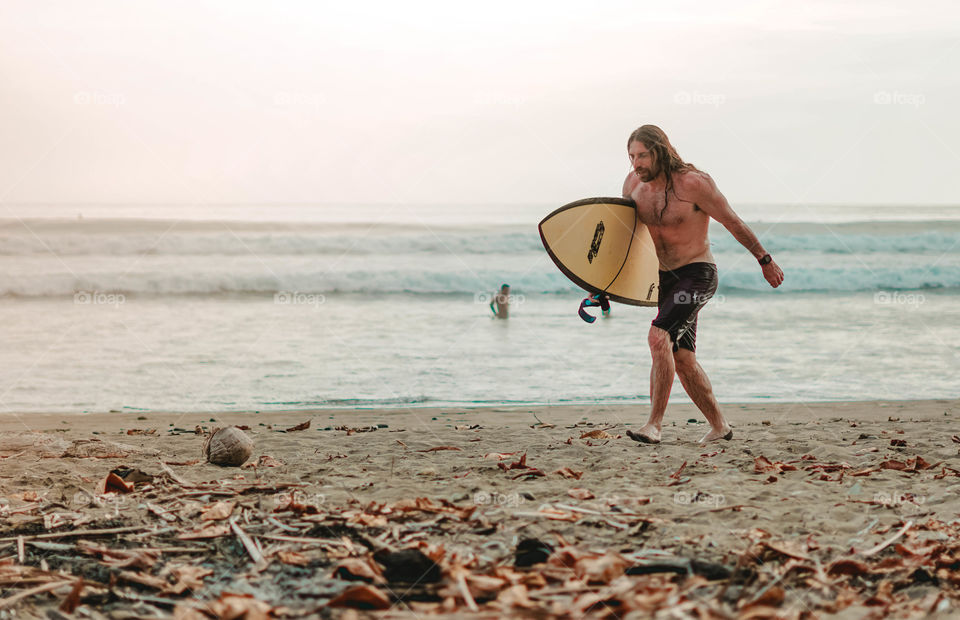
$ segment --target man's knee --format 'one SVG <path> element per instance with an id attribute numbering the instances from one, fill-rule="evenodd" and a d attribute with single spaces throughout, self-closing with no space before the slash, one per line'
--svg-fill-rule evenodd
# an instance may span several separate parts
<path id="1" fill-rule="evenodd" d="M 675 366 L 677 373 L 682 376 L 686 376 L 696 372 L 697 366 L 697 362 L 695 354 L 693 352 L 683 348 L 680 348 L 674 355 Z"/>
<path id="2" fill-rule="evenodd" d="M 669 334 L 667 331 L 655 326 L 651 326 L 648 336 L 648 342 L 652 355 L 672 353 L 673 344 Z"/>

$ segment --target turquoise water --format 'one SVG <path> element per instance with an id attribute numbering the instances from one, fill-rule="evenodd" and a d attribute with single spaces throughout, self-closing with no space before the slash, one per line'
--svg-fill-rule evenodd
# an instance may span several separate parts
<path id="1" fill-rule="evenodd" d="M 116 210 L 108 220 L 6 219 L 0 227 L 0 411 L 25 412 L 273 410 L 308 407 L 523 403 L 646 402 L 649 368 L 646 334 L 656 309 L 615 305 L 611 317 L 588 326 L 575 313 L 583 295 L 559 273 L 542 250 L 534 224 L 397 222 L 392 224 L 322 222 L 301 212 L 301 222 L 142 220 Z M 908 220 L 919 212 L 889 210 L 886 221 L 872 221 L 876 214 L 853 206 L 844 211 L 847 221 L 787 221 L 795 212 L 781 207 L 779 222 L 754 222 L 754 228 L 786 272 L 786 284 L 775 292 L 765 284 L 755 263 L 722 228 L 710 232 L 721 276 L 719 294 L 702 310 L 697 352 L 721 402 L 957 398 L 960 361 L 960 221 L 948 207 L 932 213 L 936 220 Z M 487 305 L 490 293 L 502 282 L 510 283 L 515 297 L 509 321 L 494 320 Z M 678 382 L 673 398 L 685 399 Z"/>

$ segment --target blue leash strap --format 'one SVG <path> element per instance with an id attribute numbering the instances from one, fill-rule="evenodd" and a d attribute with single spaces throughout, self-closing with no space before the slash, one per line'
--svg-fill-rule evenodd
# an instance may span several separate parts
<path id="1" fill-rule="evenodd" d="M 597 319 L 586 312 L 585 308 L 590 307 L 600 307 L 602 312 L 609 312 L 610 308 L 609 297 L 603 293 L 597 293 L 582 300 L 578 311 L 579 317 L 588 323 L 592 323 Z"/>

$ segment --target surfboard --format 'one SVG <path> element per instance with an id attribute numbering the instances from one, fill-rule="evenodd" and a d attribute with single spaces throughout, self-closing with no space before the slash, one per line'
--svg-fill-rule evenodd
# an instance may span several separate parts
<path id="1" fill-rule="evenodd" d="M 606 293 L 612 301 L 639 306 L 657 306 L 659 265 L 652 239 L 646 226 L 638 220 L 634 202 L 623 198 L 597 197 L 575 201 L 552 212 L 539 223 L 540 236 L 547 253 L 561 271 L 576 284 L 590 293 Z"/>

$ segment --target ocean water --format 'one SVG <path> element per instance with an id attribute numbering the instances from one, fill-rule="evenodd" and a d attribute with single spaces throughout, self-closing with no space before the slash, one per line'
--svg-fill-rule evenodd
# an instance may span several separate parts
<path id="1" fill-rule="evenodd" d="M 281 410 L 295 408 L 417 406 L 464 404 L 647 402 L 650 365 L 645 336 L 656 309 L 615 305 L 611 316 L 588 326 L 575 313 L 583 294 L 548 260 L 535 229 L 551 205 L 460 207 L 446 205 L 408 206 L 74 206 L 50 205 L 0 208 L 0 412 L 32 412 Z M 720 275 L 719 293 L 700 314 L 697 352 L 721 402 L 954 398 L 960 396 L 960 207 L 806 207 L 753 205 L 740 210 L 786 272 L 784 285 L 775 291 L 766 284 L 754 259 L 721 227 L 710 229 Z M 509 321 L 494 320 L 488 306 L 491 292 L 506 281 L 514 294 Z M 672 399 L 686 401 L 678 381 Z"/>

